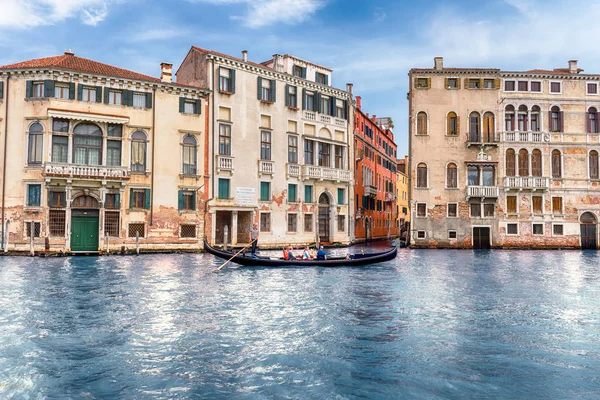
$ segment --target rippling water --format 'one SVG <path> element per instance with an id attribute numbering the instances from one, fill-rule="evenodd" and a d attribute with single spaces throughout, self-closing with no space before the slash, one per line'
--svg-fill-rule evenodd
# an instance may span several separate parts
<path id="1" fill-rule="evenodd" d="M 0 398 L 18 399 L 111 398 L 203 398 L 250 399 L 293 398 L 314 399 L 337 398 L 597 398 L 600 388 L 600 256 L 594 252 L 493 251 L 489 252 L 402 250 L 395 261 L 365 268 L 247 269 L 228 268 L 219 273 L 212 272 L 222 261 L 209 255 L 168 255 L 92 258 L 0 258 Z"/>

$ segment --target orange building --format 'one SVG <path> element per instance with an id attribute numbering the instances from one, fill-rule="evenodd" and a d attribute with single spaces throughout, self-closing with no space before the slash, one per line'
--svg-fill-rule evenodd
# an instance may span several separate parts
<path id="1" fill-rule="evenodd" d="M 357 95 L 354 128 L 355 170 L 355 188 L 356 204 L 355 227 L 355 240 L 360 241 L 398 236 L 397 219 L 398 212 L 396 200 L 397 163 L 396 156 L 397 150 L 392 131 L 383 125 L 378 125 L 376 116 L 363 113 L 361 109 L 361 97 Z"/>

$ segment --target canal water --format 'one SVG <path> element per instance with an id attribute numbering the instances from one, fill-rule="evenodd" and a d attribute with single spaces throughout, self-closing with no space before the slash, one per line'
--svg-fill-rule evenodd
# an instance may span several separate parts
<path id="1" fill-rule="evenodd" d="M 598 398 L 600 388 L 600 256 L 595 252 L 481 251 L 401 250 L 396 260 L 363 268 L 245 269 L 232 267 L 215 274 L 212 270 L 223 262 L 209 255 L 161 255 L 90 258 L 0 258 L 0 399 L 197 399 L 363 399 L 410 398 L 441 399 Z"/>

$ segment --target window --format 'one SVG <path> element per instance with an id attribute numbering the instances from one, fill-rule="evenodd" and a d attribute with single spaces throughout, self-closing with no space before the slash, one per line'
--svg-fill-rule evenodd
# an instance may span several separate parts
<path id="1" fill-rule="evenodd" d="M 476 89 L 481 88 L 481 81 L 478 79 L 468 79 L 468 87 L 471 89 Z"/>
<path id="2" fill-rule="evenodd" d="M 506 199 L 507 209 L 507 213 L 510 214 L 516 214 L 517 212 L 517 196 L 507 196 Z"/>
<path id="3" fill-rule="evenodd" d="M 336 145 L 334 146 L 335 152 L 335 161 L 334 159 L 335 165 L 333 166 L 337 169 L 343 169 L 344 167 L 344 150 L 343 146 Z"/>
<path id="4" fill-rule="evenodd" d="M 492 79 L 484 79 L 483 83 L 483 87 L 487 89 L 493 89 L 494 85 L 494 80 Z"/>
<path id="5" fill-rule="evenodd" d="M 532 196 L 532 210 L 534 215 L 542 215 L 543 213 L 543 197 L 541 196 Z"/>
<path id="6" fill-rule="evenodd" d="M 269 213 L 260 213 L 260 232 L 270 232 L 271 228 L 271 214 Z"/>
<path id="7" fill-rule="evenodd" d="M 307 203 L 312 203 L 313 201 L 313 186 L 311 185 L 305 185 L 304 202 Z"/>
<path id="8" fill-rule="evenodd" d="M 318 165 L 320 166 L 329 167 L 331 166 L 330 159 L 330 151 L 331 145 L 327 143 L 318 142 Z"/>
<path id="9" fill-rule="evenodd" d="M 449 230 L 451 231 L 448 231 L 448 238 L 451 239 L 457 239 L 457 232 L 453 230 Z"/>
<path id="10" fill-rule="evenodd" d="M 338 205 L 342 205 L 345 204 L 345 189 L 341 188 L 338 188 L 337 191 L 337 199 Z"/>
<path id="11" fill-rule="evenodd" d="M 426 164 L 420 162 L 417 166 L 417 188 L 427 188 L 428 186 L 428 173 Z"/>
<path id="12" fill-rule="evenodd" d="M 346 228 L 345 227 L 346 223 L 346 219 L 345 215 L 338 215 L 337 223 L 338 223 L 337 227 L 337 231 L 340 232 L 344 232 Z"/>
<path id="13" fill-rule="evenodd" d="M 271 90 L 271 86 L 273 81 L 259 77 L 258 79 L 259 81 L 259 100 L 264 101 L 272 101 L 271 98 L 272 93 Z"/>
<path id="14" fill-rule="evenodd" d="M 196 210 L 196 192 L 188 190 L 178 190 L 178 209 L 181 210 L 192 211 Z"/>
<path id="15" fill-rule="evenodd" d="M 184 101 L 184 102 L 183 112 L 186 114 L 196 114 L 196 103 L 192 101 Z"/>
<path id="16" fill-rule="evenodd" d="M 542 154 L 540 150 L 535 148 L 532 152 L 531 157 L 531 162 L 532 176 L 542 177 Z"/>
<path id="17" fill-rule="evenodd" d="M 331 99 L 327 96 L 322 95 L 321 97 L 321 101 L 320 108 L 322 114 L 330 114 L 331 105 L 330 100 Z"/>
<path id="18" fill-rule="evenodd" d="M 457 207 L 458 209 L 458 204 L 456 203 L 448 203 L 447 206 L 447 216 L 450 217 L 456 217 L 458 216 L 458 212 Z"/>
<path id="19" fill-rule="evenodd" d="M 446 172 L 446 188 L 451 189 L 457 188 L 458 177 L 457 172 L 457 165 L 453 163 L 451 163 L 447 165 Z"/>
<path id="20" fill-rule="evenodd" d="M 48 206 L 52 208 L 62 208 L 66 207 L 66 193 L 61 191 L 50 191 L 48 194 Z"/>
<path id="21" fill-rule="evenodd" d="M 518 160 L 519 176 L 529 176 L 529 158 L 528 151 L 525 149 L 521 149 L 519 152 L 518 156 Z"/>
<path id="22" fill-rule="evenodd" d="M 260 182 L 260 201 L 269 201 L 271 198 L 271 193 L 270 182 Z"/>
<path id="23" fill-rule="evenodd" d="M 594 150 L 592 150 L 589 154 L 589 175 L 590 179 L 600 179 L 599 172 L 599 163 L 598 152 Z"/>
<path id="24" fill-rule="evenodd" d="M 293 214 L 291 212 L 287 217 L 287 232 L 293 233 L 297 232 L 297 214 Z"/>
<path id="25" fill-rule="evenodd" d="M 595 107 L 591 107 L 588 109 L 587 116 L 587 132 L 590 133 L 599 133 L 599 129 L 598 118 L 599 115 L 597 110 Z"/>
<path id="26" fill-rule="evenodd" d="M 315 79 L 316 83 L 323 84 L 327 85 L 327 76 L 324 74 L 317 72 L 315 74 Z"/>
<path id="27" fill-rule="evenodd" d="M 120 207 L 120 194 L 112 193 L 107 193 L 105 196 L 105 201 L 104 208 L 109 209 L 119 209 Z"/>
<path id="28" fill-rule="evenodd" d="M 562 197 L 552 197 L 552 210 L 553 214 L 562 214 L 562 208 L 563 204 Z"/>
<path id="29" fill-rule="evenodd" d="M 417 238 L 420 239 L 425 239 L 426 235 L 425 231 L 417 231 Z"/>
<path id="30" fill-rule="evenodd" d="M 132 172 L 142 173 L 146 171 L 146 154 L 147 138 L 146 134 L 142 131 L 138 130 L 132 134 L 131 139 L 131 166 Z"/>
<path id="31" fill-rule="evenodd" d="M 50 236 L 59 237 L 64 237 L 65 235 L 66 215 L 66 211 L 62 210 L 49 210 L 48 227 Z"/>
<path id="32" fill-rule="evenodd" d="M 109 124 L 108 127 L 108 136 L 111 137 L 122 137 L 122 130 L 123 126 L 121 125 L 113 124 Z"/>
<path id="33" fill-rule="evenodd" d="M 222 67 L 219 67 L 219 90 L 222 92 L 233 93 L 232 77 L 234 72 L 234 70 Z"/>
<path id="34" fill-rule="evenodd" d="M 485 204 L 483 205 L 484 217 L 494 217 L 495 213 L 495 205 L 493 204 Z"/>
<path id="35" fill-rule="evenodd" d="M 480 114 L 476 112 L 472 112 L 469 117 L 469 141 L 472 142 L 479 142 L 481 141 L 480 136 Z"/>
<path id="36" fill-rule="evenodd" d="M 532 226 L 532 231 L 533 235 L 544 235 L 544 224 L 540 223 L 534 223 Z"/>
<path id="37" fill-rule="evenodd" d="M 288 135 L 288 163 L 292 163 L 294 164 L 298 163 L 298 137 L 293 135 Z"/>
<path id="38" fill-rule="evenodd" d="M 293 203 L 298 202 L 297 191 L 297 185 L 295 184 L 288 184 L 288 202 L 289 202 Z"/>
<path id="39" fill-rule="evenodd" d="M 219 124 L 219 154 L 222 155 L 227 155 L 227 156 L 231 155 L 231 125 Z"/>
<path id="40" fill-rule="evenodd" d="M 550 128 L 552 132 L 561 132 L 563 131 L 562 126 L 562 113 L 559 108 L 560 107 L 554 106 L 553 106 L 550 111 Z"/>
<path id="41" fill-rule="evenodd" d="M 29 131 L 28 156 L 28 164 L 41 164 L 43 157 L 43 127 L 41 123 L 35 122 L 30 126 Z"/>
<path id="42" fill-rule="evenodd" d="M 104 216 L 105 220 L 104 223 L 104 235 L 111 237 L 120 237 L 120 225 L 119 221 L 120 217 L 120 213 L 113 211 L 105 211 Z"/>
<path id="43" fill-rule="evenodd" d="M 514 106 L 511 105 L 507 105 L 505 109 L 505 131 L 509 132 L 513 132 L 515 129 L 515 110 Z"/>
<path id="44" fill-rule="evenodd" d="M 416 81 L 416 88 L 429 88 L 429 78 L 417 78 Z"/>
<path id="45" fill-rule="evenodd" d="M 458 118 L 456 113 L 454 112 L 449 112 L 447 116 L 447 133 L 445 134 L 452 136 L 458 135 Z"/>
<path id="46" fill-rule="evenodd" d="M 561 92 L 561 82 L 550 82 L 550 93 L 553 94 L 560 94 Z"/>
<path id="47" fill-rule="evenodd" d="M 304 231 L 307 232 L 312 232 L 313 230 L 313 214 L 304 214 Z"/>
<path id="48" fill-rule="evenodd" d="M 304 68 L 298 65 L 294 65 L 293 70 L 293 75 L 297 77 L 304 78 L 305 80 L 306 76 L 306 68 Z"/>
<path id="49" fill-rule="evenodd" d="M 468 185 L 471 186 L 479 186 L 480 184 L 480 171 L 479 167 L 473 165 L 469 165 L 467 169 L 467 173 Z"/>
<path id="50" fill-rule="evenodd" d="M 53 119 L 52 124 L 52 131 L 54 132 L 67 133 L 69 130 L 69 121 L 65 119 Z"/>
<path id="51" fill-rule="evenodd" d="M 562 169 L 561 154 L 559 150 L 553 150 L 552 153 L 551 157 L 552 161 L 552 177 L 555 178 L 561 178 L 562 176 Z"/>
<path id="52" fill-rule="evenodd" d="M 506 231 L 507 235 L 518 235 L 518 224 L 516 223 L 508 223 L 506 226 Z"/>
<path id="53" fill-rule="evenodd" d="M 505 162 L 506 174 L 508 176 L 515 176 L 516 174 L 515 157 L 515 151 L 512 149 L 507 149 L 506 154 Z"/>
<path id="54" fill-rule="evenodd" d="M 92 102 L 96 102 L 97 89 L 94 87 L 83 87 L 81 91 L 82 93 L 82 101 Z"/>
<path id="55" fill-rule="evenodd" d="M 518 81 L 518 91 L 524 91 L 524 92 L 528 91 L 528 81 Z"/>
<path id="56" fill-rule="evenodd" d="M 304 155 L 305 161 L 304 159 L 305 164 L 312 165 L 314 165 L 314 141 L 309 140 L 305 140 L 304 143 Z"/>
<path id="57" fill-rule="evenodd" d="M 480 218 L 481 216 L 481 204 L 479 203 L 474 203 L 470 204 L 470 216 L 474 218 Z"/>
<path id="58" fill-rule="evenodd" d="M 138 237 L 142 238 L 144 237 L 145 229 L 145 224 L 143 223 L 130 223 L 128 227 L 128 237 L 130 238 L 134 238 Z"/>
<path id="59" fill-rule="evenodd" d="M 557 236 L 561 236 L 564 234 L 563 231 L 563 225 L 561 224 L 556 224 L 554 225 L 553 226 L 553 235 Z"/>
<path id="60" fill-rule="evenodd" d="M 33 238 L 37 238 L 41 237 L 41 222 L 39 222 L 27 221 L 26 223 L 25 221 L 26 232 L 26 236 L 27 238 L 31 238 L 33 232 Z"/>
<path id="61" fill-rule="evenodd" d="M 455 89 L 458 88 L 458 79 L 456 78 L 448 78 L 447 81 L 447 88 L 451 89 Z"/>
<path id="62" fill-rule="evenodd" d="M 427 115 L 426 113 L 421 111 L 417 115 L 417 135 L 427 135 Z"/>
<path id="63" fill-rule="evenodd" d="M 540 131 L 540 116 L 541 112 L 539 106 L 533 106 L 531 110 L 531 131 L 538 132 Z"/>
<path id="64" fill-rule="evenodd" d="M 41 203 L 41 184 L 30 184 L 28 185 L 27 186 L 27 206 L 30 207 L 40 207 Z"/>
<path id="65" fill-rule="evenodd" d="M 229 199 L 230 197 L 230 180 L 228 179 L 219 178 L 218 183 L 218 199 Z"/>
<path id="66" fill-rule="evenodd" d="M 496 142 L 495 133 L 495 117 L 493 113 L 489 112 L 485 112 L 483 116 L 483 136 L 484 142 L 488 143 L 492 143 Z"/>
<path id="67" fill-rule="evenodd" d="M 426 217 L 427 215 L 427 210 L 426 203 L 417 203 L 417 217 Z"/>
<path id="68" fill-rule="evenodd" d="M 597 95 L 598 93 L 598 83 L 587 83 L 586 88 L 586 94 L 591 95 Z"/>
<path id="69" fill-rule="evenodd" d="M 133 93 L 133 101 L 132 103 L 133 107 L 138 108 L 146 108 L 146 94 L 144 93 Z"/>
<path id="70" fill-rule="evenodd" d="M 316 111 L 315 96 L 314 92 L 305 91 L 304 99 L 305 109 L 311 111 Z"/>
<path id="71" fill-rule="evenodd" d="M 505 91 L 515 91 L 515 81 L 508 81 L 508 80 L 504 82 L 505 84 Z"/>
<path id="72" fill-rule="evenodd" d="M 194 224 L 181 224 L 180 227 L 180 237 L 183 238 L 196 238 L 196 225 Z"/>
<path id="73" fill-rule="evenodd" d="M 121 166 L 121 141 L 115 140 L 107 140 L 107 158 L 106 162 L 108 166 Z"/>
<path id="74" fill-rule="evenodd" d="M 64 136 L 52 135 L 52 162 L 59 163 L 68 163 L 68 137 Z"/>
<path id="75" fill-rule="evenodd" d="M 261 159 L 264 160 L 271 160 L 271 132 L 269 131 L 261 131 Z"/>
<path id="76" fill-rule="evenodd" d="M 146 190 L 144 189 L 131 189 L 130 191 L 130 195 L 132 196 L 130 200 L 130 208 L 142 209 L 147 208 L 146 206 L 148 201 L 150 200 L 146 198 Z"/>
<path id="77" fill-rule="evenodd" d="M 344 101 L 339 99 L 336 99 L 335 113 L 335 117 L 342 119 L 346 119 Z"/>
<path id="78" fill-rule="evenodd" d="M 121 91 L 117 91 L 109 90 L 108 99 L 108 104 L 115 105 L 121 105 L 122 103 L 122 95 Z"/>
<path id="79" fill-rule="evenodd" d="M 102 161 L 102 132 L 99 126 L 89 123 L 81 123 L 76 126 L 74 130 L 73 145 L 73 163 L 81 165 L 101 165 Z"/>
<path id="80" fill-rule="evenodd" d="M 526 132 L 528 129 L 528 125 L 527 121 L 528 115 L 528 110 L 526 106 L 522 105 L 521 105 L 518 110 L 517 121 L 518 130 L 521 132 Z"/>
<path id="81" fill-rule="evenodd" d="M 537 81 L 533 81 L 531 82 L 530 83 L 530 91 L 540 93 L 541 91 L 541 82 Z"/>
<path id="82" fill-rule="evenodd" d="M 286 106 L 294 108 L 298 108 L 297 97 L 297 87 L 295 86 L 290 85 L 286 85 Z"/>
<path id="83" fill-rule="evenodd" d="M 183 154 L 182 161 L 183 162 L 182 169 L 182 173 L 185 175 L 190 175 L 192 176 L 197 175 L 197 142 L 194 136 L 188 134 L 184 138 L 182 144 L 182 150 Z"/>
<path id="84" fill-rule="evenodd" d="M 55 94 L 54 92 L 54 96 L 55 98 L 64 99 L 69 99 L 70 89 L 69 85 L 64 85 L 56 84 L 54 88 Z"/>

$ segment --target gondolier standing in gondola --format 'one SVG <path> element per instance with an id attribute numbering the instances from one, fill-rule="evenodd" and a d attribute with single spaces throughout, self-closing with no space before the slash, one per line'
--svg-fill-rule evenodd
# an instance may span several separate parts
<path id="1" fill-rule="evenodd" d="M 259 231 L 257 222 L 256 224 L 255 222 L 250 230 L 250 235 L 252 243 L 252 255 L 255 255 L 259 236 Z"/>

